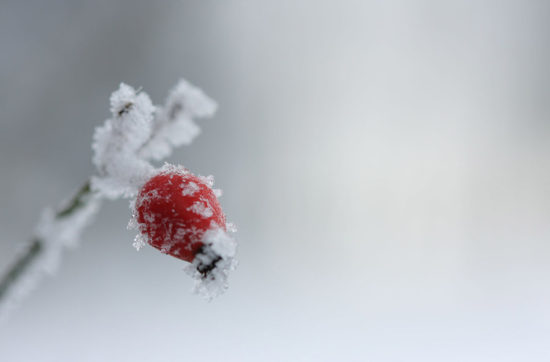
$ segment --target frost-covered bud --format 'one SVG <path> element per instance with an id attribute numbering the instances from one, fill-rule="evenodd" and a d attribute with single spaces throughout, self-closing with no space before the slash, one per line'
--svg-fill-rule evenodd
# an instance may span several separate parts
<path id="1" fill-rule="evenodd" d="M 170 155 L 173 149 L 180 146 L 190 144 L 196 136 L 200 133 L 200 129 L 193 120 L 197 118 L 211 117 L 215 112 L 217 108 L 217 104 L 202 91 L 182 78 L 170 92 L 163 107 L 157 108 L 153 122 L 153 133 L 151 139 L 140 150 L 140 155 L 145 159 L 161 160 Z"/>
<path id="2" fill-rule="evenodd" d="M 112 126 L 117 135 L 124 138 L 123 147 L 127 150 L 135 151 L 145 143 L 151 136 L 153 116 L 155 111 L 155 107 L 148 95 L 144 92 L 138 92 L 133 88 L 121 82 L 118 90 L 111 95 L 110 100 L 112 117 L 113 121 Z"/>
<path id="3" fill-rule="evenodd" d="M 138 188 L 150 174 L 153 170 L 152 165 L 138 156 L 138 151 L 152 136 L 153 115 L 156 109 L 147 94 L 143 92 L 139 93 L 129 86 L 122 83 L 117 91 L 112 94 L 110 99 L 111 105 L 112 118 L 107 120 L 103 126 L 96 129 L 93 146 L 94 154 L 93 161 L 97 168 L 99 175 L 92 179 L 92 187 L 104 196 L 114 198 L 121 196 L 131 196 L 135 194 Z"/>

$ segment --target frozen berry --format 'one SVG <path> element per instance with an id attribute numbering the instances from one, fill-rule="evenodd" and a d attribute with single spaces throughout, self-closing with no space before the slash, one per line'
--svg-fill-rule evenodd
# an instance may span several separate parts
<path id="1" fill-rule="evenodd" d="M 184 169 L 173 168 L 166 171 L 163 171 L 149 179 L 140 190 L 136 202 L 135 211 L 139 230 L 146 239 L 148 243 L 162 252 L 192 263 L 196 255 L 201 252 L 204 246 L 204 235 L 206 231 L 214 229 L 226 229 L 225 217 L 211 184 L 211 179 L 196 176 Z"/>

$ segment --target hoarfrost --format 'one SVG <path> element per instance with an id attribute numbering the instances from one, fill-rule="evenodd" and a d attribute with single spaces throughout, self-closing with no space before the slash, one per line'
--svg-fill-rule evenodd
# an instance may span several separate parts
<path id="1" fill-rule="evenodd" d="M 214 177 L 213 175 L 210 175 L 206 176 L 199 176 L 200 179 L 211 189 L 213 188 L 214 184 Z"/>
<path id="2" fill-rule="evenodd" d="M 188 144 L 200 133 L 200 129 L 194 122 L 194 118 L 210 117 L 216 112 L 217 104 L 199 89 L 182 79 L 170 92 L 164 106 L 154 106 L 146 93 L 138 91 L 122 82 L 118 90 L 113 93 L 110 99 L 112 117 L 105 121 L 104 125 L 96 129 L 93 146 L 94 154 L 93 161 L 97 168 L 99 175 L 92 178 L 92 187 L 107 198 L 132 197 L 136 195 L 138 189 L 151 175 L 155 168 L 148 161 L 163 159 L 172 153 L 173 148 Z"/>
<path id="3" fill-rule="evenodd" d="M 63 248 L 77 245 L 82 230 L 90 222 L 99 208 L 102 198 L 115 199 L 121 197 L 134 198 L 141 187 L 151 175 L 158 171 L 149 161 L 168 157 L 175 147 L 188 144 L 201 132 L 193 119 L 213 116 L 218 105 L 199 89 L 182 79 L 170 92 L 163 106 L 154 106 L 147 94 L 122 83 L 110 98 L 111 117 L 95 130 L 93 141 L 93 161 L 98 173 L 92 177 L 88 188 L 73 199 L 75 204 L 59 213 L 49 209 L 45 210 L 37 227 L 34 240 L 23 250 L 18 262 L 26 264 L 13 283 L 8 275 L 6 283 L 1 291 L 0 318 L 5 317 L 18 301 L 28 294 L 44 275 L 54 273 L 59 263 Z M 220 293 L 226 288 L 227 273 L 235 267 L 234 252 L 237 243 L 223 231 L 205 233 L 205 254 L 188 268 L 190 274 L 196 276 L 198 263 L 206 262 L 218 253 L 220 258 L 210 276 L 197 281 L 196 290 L 209 298 Z M 213 211 L 203 204 L 195 206 L 195 212 L 209 217 Z M 189 172 L 181 167 L 165 164 L 159 171 Z M 138 250 L 146 244 L 145 237 L 138 234 L 132 245 Z M 181 192 L 192 195 L 199 186 L 191 184 Z M 138 229 L 134 214 L 127 228 Z M 202 178 L 209 187 L 213 187 L 213 176 Z M 135 210 L 135 198 L 130 203 L 130 209 Z M 215 190 L 216 196 L 221 196 L 221 190 Z M 24 261 L 26 257 L 30 257 L 29 262 Z"/>
<path id="4" fill-rule="evenodd" d="M 182 191 L 182 195 L 185 196 L 190 196 L 192 195 L 200 189 L 200 188 L 196 183 L 192 181 L 185 185 L 183 185 Z"/>
<path id="5" fill-rule="evenodd" d="M 172 152 L 173 148 L 190 144 L 195 137 L 200 133 L 200 129 L 194 122 L 194 118 L 200 118 L 211 117 L 215 112 L 217 108 L 217 104 L 199 89 L 183 79 L 181 79 L 176 86 L 172 89 L 167 98 L 164 107 L 159 107 L 155 113 L 153 128 L 153 134 L 149 141 L 141 148 L 139 153 L 142 158 L 147 159 L 158 160 L 168 157 Z"/>
<path id="6" fill-rule="evenodd" d="M 37 255 L 17 281 L 9 289 L 3 297 L 0 307 L 0 320 L 4 319 L 8 314 L 20 301 L 32 291 L 44 276 L 54 274 L 59 265 L 64 247 L 77 247 L 83 229 L 91 222 L 99 209 L 101 200 L 97 197 L 92 196 L 71 213 L 61 217 L 49 208 L 44 210 L 35 231 L 35 239 L 21 252 L 29 252 L 29 248 L 36 248 Z"/>
<path id="7" fill-rule="evenodd" d="M 145 237 L 141 234 L 137 234 L 134 239 L 133 246 L 138 252 L 142 247 L 144 247 L 146 244 L 146 237 Z"/>
<path id="8" fill-rule="evenodd" d="M 207 218 L 212 216 L 213 212 L 210 206 L 209 205 L 205 205 L 202 201 L 197 201 L 192 204 L 192 206 L 188 208 L 189 210 L 194 212 L 194 213 L 204 217 Z"/>
<path id="9" fill-rule="evenodd" d="M 215 228 L 205 232 L 203 241 L 206 246 L 203 248 L 203 252 L 197 255 L 192 263 L 183 270 L 194 279 L 193 292 L 201 296 L 210 301 L 215 297 L 225 292 L 228 287 L 228 274 L 236 268 L 237 262 L 235 258 L 237 246 L 236 241 L 222 229 Z M 213 265 L 213 268 L 204 273 L 201 272 L 202 267 Z"/>
<path id="10" fill-rule="evenodd" d="M 69 247 L 74 247 L 78 244 L 82 231 L 92 220 L 99 208 L 100 204 L 100 200 L 97 196 L 93 195 L 77 209 L 67 216 L 61 217 L 57 216 L 52 209 L 46 209 L 43 213 L 40 221 L 37 227 L 36 236 L 42 240 L 47 245 L 56 244 Z"/>
<path id="11" fill-rule="evenodd" d="M 230 232 L 234 233 L 237 232 L 237 228 L 235 224 L 230 222 L 227 222 L 226 225 L 227 231 Z"/>
<path id="12" fill-rule="evenodd" d="M 148 95 L 143 92 L 137 93 L 134 88 L 122 83 L 117 91 L 110 97 L 112 118 L 107 120 L 103 126 L 97 128 L 94 137 L 93 147 L 94 153 L 93 161 L 100 175 L 92 177 L 92 187 L 105 197 L 113 199 L 120 197 L 130 197 L 135 195 L 140 185 L 146 181 L 154 169 L 150 163 L 138 156 L 138 150 L 151 138 L 153 127 L 153 116 L 155 109 Z"/>

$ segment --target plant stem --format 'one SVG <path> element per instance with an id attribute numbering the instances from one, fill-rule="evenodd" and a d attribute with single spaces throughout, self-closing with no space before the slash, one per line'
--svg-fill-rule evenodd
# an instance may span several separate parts
<path id="1" fill-rule="evenodd" d="M 24 275 L 26 271 L 38 258 L 45 248 L 44 241 L 37 237 L 33 238 L 25 252 L 21 255 L 19 257 L 0 280 L 0 302 L 6 295 L 12 286 L 16 284 L 19 278 Z M 78 191 L 68 204 L 56 213 L 55 218 L 57 221 L 70 216 L 76 211 L 86 205 L 89 196 L 92 192 L 89 181 L 87 181 Z"/>
<path id="2" fill-rule="evenodd" d="M 24 274 L 25 270 L 28 268 L 41 252 L 43 248 L 43 242 L 39 239 L 34 239 L 25 253 L 20 256 L 4 276 L 0 282 L 0 301 L 8 291 L 11 285 L 15 283 L 20 276 Z"/>

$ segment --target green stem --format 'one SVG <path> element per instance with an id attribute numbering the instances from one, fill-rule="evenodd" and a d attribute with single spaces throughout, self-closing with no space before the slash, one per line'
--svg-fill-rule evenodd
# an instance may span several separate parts
<path id="1" fill-rule="evenodd" d="M 28 268 L 35 262 L 44 250 L 44 243 L 40 238 L 36 237 L 30 242 L 29 246 L 23 254 L 19 256 L 19 257 L 0 280 L 0 301 L 3 299 L 12 286 L 16 284 L 19 278 L 23 276 Z M 76 211 L 86 205 L 86 203 L 91 192 L 90 182 L 88 181 L 83 186 L 68 203 L 68 204 L 56 213 L 55 218 L 58 220 L 65 218 L 71 215 Z"/>

